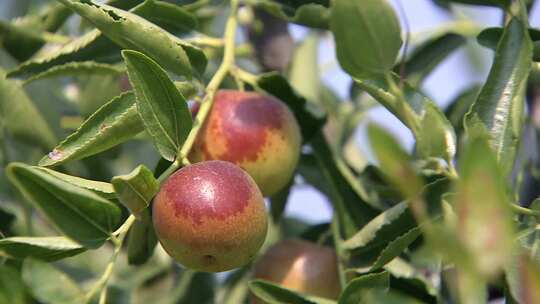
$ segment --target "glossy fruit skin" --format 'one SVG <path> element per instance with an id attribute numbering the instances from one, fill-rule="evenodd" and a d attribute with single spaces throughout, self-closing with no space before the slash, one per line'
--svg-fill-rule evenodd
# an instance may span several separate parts
<path id="1" fill-rule="evenodd" d="M 245 265 L 255 256 L 265 239 L 267 231 L 267 215 L 262 195 L 252 178 L 238 166 L 225 161 L 207 161 L 184 167 L 173 174 L 162 186 L 153 202 L 153 224 L 159 240 L 166 252 L 185 267 L 200 271 L 211 272 L 221 272 Z"/>
<path id="2" fill-rule="evenodd" d="M 300 130 L 294 116 L 285 104 L 275 98 L 253 92 L 245 92 L 229 90 L 221 90 L 216 93 L 213 107 L 195 143 L 191 157 L 194 162 L 217 159 L 231 162 L 241 167 L 249 173 L 259 186 L 264 196 L 271 196 L 283 188 L 292 178 L 300 155 L 301 141 Z"/>
<path id="3" fill-rule="evenodd" d="M 341 291 L 338 274 L 337 263 L 337 258 L 335 252 L 332 248 L 321 246 L 314 243 L 298 239 L 287 239 L 276 244 L 270 248 L 256 263 L 254 267 L 254 278 L 270 281 L 292 290 L 320 297 L 332 299 L 337 299 Z M 259 303 L 254 296 L 251 302 Z"/>

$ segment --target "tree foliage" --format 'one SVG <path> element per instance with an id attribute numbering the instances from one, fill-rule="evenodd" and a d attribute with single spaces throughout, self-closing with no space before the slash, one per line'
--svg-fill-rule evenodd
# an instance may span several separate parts
<path id="1" fill-rule="evenodd" d="M 464 5 L 493 7 L 504 16 L 500 27 L 480 29 L 444 28 L 421 39 L 411 40 L 394 6 L 389 0 L 124 0 L 79 0 L 35 1 L 11 1 L 15 18 L 0 22 L 0 303 L 247 303 L 255 296 L 268 303 L 483 303 L 500 296 L 510 303 L 540 303 L 539 206 L 540 166 L 538 159 L 540 131 L 539 31 L 528 24 L 533 0 L 432 0 L 452 16 Z M 252 264 L 222 275 L 194 272 L 176 263 L 160 248 L 152 225 L 151 206 L 159 187 L 174 171 L 189 164 L 192 147 L 220 88 L 260 92 L 283 100 L 299 123 L 304 145 L 295 175 L 286 188 L 269 199 L 270 231 L 260 254 L 278 240 L 293 237 L 319 242 L 336 251 L 341 291 L 339 298 L 325 299 L 252 277 Z M 464 47 L 488 47 L 494 55 L 486 81 L 462 91 L 446 110 L 422 90 L 424 81 L 450 54 Z M 366 165 L 365 156 L 354 144 L 355 131 L 371 108 L 381 106 L 408 127 L 416 142 L 413 151 L 406 151 L 390 133 L 372 123 L 367 127 L 368 139 L 374 161 Z M 334 212 L 331 222 L 314 225 L 287 216 L 284 211 L 293 191 L 308 184 L 327 198 Z M 350 95 L 342 99 L 322 79 L 317 49 L 321 37 L 332 37 L 336 47 L 335 62 L 348 74 L 351 85 Z M 304 40 L 295 45 L 287 28 L 293 23 L 310 31 Z M 309 202 L 294 202 L 309 210 Z"/>

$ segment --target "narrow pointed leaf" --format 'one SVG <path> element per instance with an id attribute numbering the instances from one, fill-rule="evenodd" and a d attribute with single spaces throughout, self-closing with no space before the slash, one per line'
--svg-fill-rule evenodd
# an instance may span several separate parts
<path id="1" fill-rule="evenodd" d="M 406 198 L 415 198 L 422 190 L 424 183 L 412 166 L 410 156 L 404 151 L 393 137 L 381 128 L 371 124 L 368 128 L 368 132 L 373 151 L 380 165 L 383 172 L 391 183 L 397 186 Z"/>
<path id="2" fill-rule="evenodd" d="M 58 179 L 71 184 L 75 186 L 89 190 L 105 198 L 109 199 L 116 198 L 113 187 L 110 183 L 103 182 L 86 179 L 79 177 L 66 174 L 43 167 L 35 167 L 35 168 L 43 171 L 53 176 Z"/>
<path id="3" fill-rule="evenodd" d="M 173 33 L 183 33 L 188 32 L 196 28 L 198 24 L 197 19 L 194 15 L 188 12 L 180 6 L 175 4 L 163 1 L 151 0 L 147 0 L 134 8 L 133 13 L 134 13 L 148 20 Z"/>
<path id="4" fill-rule="evenodd" d="M 65 235 L 88 248 L 96 248 L 100 246 L 108 239 L 119 224 L 121 213 L 120 209 L 114 204 L 89 190 L 77 187 L 64 181 L 60 180 L 38 168 L 19 163 L 12 163 L 6 169 L 9 179 L 29 201 L 47 217 Z"/>
<path id="5" fill-rule="evenodd" d="M 439 37 L 433 38 L 419 46 L 407 60 L 404 67 L 404 76 L 408 83 L 417 88 L 427 76 L 444 60 L 457 49 L 466 43 L 465 37 L 452 33 L 448 33 Z M 401 70 L 401 64 L 398 64 L 394 69 L 395 73 L 400 74 Z"/>
<path id="6" fill-rule="evenodd" d="M 127 251 L 128 263 L 131 265 L 141 265 L 147 262 L 152 255 L 157 244 L 157 238 L 153 226 L 150 214 L 149 209 L 141 211 L 141 220 L 137 220 L 133 225 L 129 232 L 128 239 Z"/>
<path id="7" fill-rule="evenodd" d="M 416 224 L 412 215 L 409 210 L 406 202 L 402 202 L 383 212 L 373 219 L 354 235 L 343 243 L 343 248 L 350 250 L 360 249 L 364 247 L 373 247 L 377 246 L 377 242 L 387 242 L 387 235 L 400 234 L 405 230 L 413 228 Z"/>
<path id="8" fill-rule="evenodd" d="M 84 293 L 79 287 L 68 275 L 49 264 L 35 260 L 29 259 L 24 262 L 22 272 L 23 280 L 29 291 L 36 299 L 43 303 L 67 304 L 80 303 L 85 303 Z"/>
<path id="9" fill-rule="evenodd" d="M 329 8 L 328 10 L 329 1 L 321 0 L 316 3 L 312 2 L 297 2 L 302 5 L 293 5 L 296 3 L 289 1 L 283 1 L 263 0 L 256 3 L 256 4 L 270 13 L 278 17 L 291 22 L 313 28 L 322 29 L 328 29 L 329 19 Z"/>
<path id="10" fill-rule="evenodd" d="M 345 304 L 366 303 L 366 294 L 373 289 L 388 290 L 390 283 L 390 277 L 388 272 L 384 271 L 384 272 L 369 274 L 354 279 L 349 282 L 340 296 L 338 304 Z"/>
<path id="11" fill-rule="evenodd" d="M 57 146 L 47 155 L 40 160 L 39 166 L 55 166 L 73 160 L 81 159 L 104 151 L 121 143 L 133 137 L 142 131 L 144 128 L 137 112 L 135 101 L 135 95 L 131 92 L 126 92 L 116 97 L 100 108 L 83 123 L 80 127 Z"/>
<path id="12" fill-rule="evenodd" d="M 9 265 L 0 264 L 0 303 L 19 304 L 27 304 L 27 296 L 26 292 L 27 288 L 24 284 L 20 275 L 19 270 L 15 266 Z"/>
<path id="13" fill-rule="evenodd" d="M 525 100 L 525 92 L 532 59 L 532 44 L 527 31 L 527 23 L 514 16 L 508 24 L 505 29 L 497 48 L 496 55 L 486 83 L 482 89 L 476 101 L 465 118 L 466 133 L 473 133 L 477 130 L 489 132 L 490 138 L 490 144 L 496 154 L 497 160 L 503 167 L 504 174 L 508 175 L 513 167 L 516 151 L 521 133 L 523 122 L 523 115 Z"/>
<path id="14" fill-rule="evenodd" d="M 9 238 L 0 239 L 0 251 L 11 257 L 19 259 L 23 259 L 28 257 L 50 262 L 76 255 L 85 251 L 86 249 L 79 244 L 64 237 L 11 237 Z"/>
<path id="15" fill-rule="evenodd" d="M 34 74 L 43 72 L 55 66 L 73 62 L 82 62 L 91 60 L 101 62 L 108 62 L 120 60 L 120 48 L 100 32 L 96 29 L 70 41 L 59 49 L 29 60 L 23 63 L 8 74 L 11 77 L 28 77 Z M 146 1 L 130 11 L 133 13 L 147 19 L 166 30 L 173 31 L 185 26 L 186 30 L 193 30 L 196 24 L 195 17 L 176 5 L 171 11 L 168 3 L 160 1 Z M 188 51 L 188 56 L 194 56 L 192 60 L 199 62 L 197 65 L 201 65 L 198 69 L 203 69 L 202 64 L 207 61 L 197 48 L 178 40 Z M 127 10 L 131 5 L 120 5 L 125 3 L 125 1 L 120 1 L 113 5 Z"/>
<path id="16" fill-rule="evenodd" d="M 44 73 L 49 69 L 59 65 L 63 65 L 72 62 L 80 62 L 92 60 L 100 62 L 107 61 L 113 61 L 115 52 L 119 53 L 119 48 L 116 46 L 98 30 L 93 30 L 65 44 L 57 50 L 49 52 L 28 60 L 22 63 L 17 67 L 8 73 L 8 77 L 22 77 L 27 78 L 33 75 Z"/>
<path id="17" fill-rule="evenodd" d="M 158 150 L 164 158 L 170 161 L 174 160 L 179 149 L 183 143 L 192 127 L 192 117 L 186 102 L 184 98 L 177 89 L 164 70 L 155 62 L 143 54 L 135 51 L 123 51 L 122 54 L 125 60 L 127 66 L 129 78 L 135 92 L 137 108 L 146 130 L 150 135 Z"/>
<path id="18" fill-rule="evenodd" d="M 320 102 L 320 86 L 321 88 L 318 61 L 318 53 L 319 39 L 316 33 L 310 33 L 304 40 L 295 50 L 293 58 L 291 62 L 289 77 L 291 86 L 301 95 L 305 97 L 309 101 L 317 103 Z"/>
<path id="19" fill-rule="evenodd" d="M 0 121 L 4 128 L 14 137 L 20 140 L 23 140 L 33 145 L 38 145 L 44 149 L 50 149 L 56 142 L 56 137 L 51 128 L 22 87 L 19 83 L 13 80 L 6 79 L 5 73 L 0 67 Z"/>
<path id="20" fill-rule="evenodd" d="M 440 1 L 449 3 L 451 2 L 465 4 L 477 5 L 488 6 L 493 6 L 497 7 L 506 8 L 510 6 L 511 0 L 438 0 Z"/>
<path id="21" fill-rule="evenodd" d="M 334 0 L 331 5 L 330 26 L 335 38 L 337 58 L 343 69 L 353 77 L 361 79 L 369 78 L 375 75 L 387 73 L 393 68 L 402 43 L 400 26 L 398 18 L 389 3 L 385 0 Z"/>
<path id="22" fill-rule="evenodd" d="M 452 126 L 440 108 L 431 100 L 411 87 L 411 86 L 404 82 L 403 92 L 405 103 L 388 91 L 387 86 L 382 78 L 377 78 L 372 80 L 366 81 L 355 79 L 358 86 L 364 90 L 384 106 L 406 125 L 412 132 L 416 139 L 417 150 L 421 157 L 437 157 L 445 159 L 449 164 L 452 160 L 456 152 L 456 138 L 454 130 Z M 394 75 L 394 79 L 398 81 L 398 77 Z"/>
<path id="23" fill-rule="evenodd" d="M 55 66 L 41 73 L 36 74 L 29 78 L 25 80 L 25 84 L 38 80 L 56 77 L 75 76 L 82 75 L 97 74 L 114 75 L 122 73 L 126 70 L 124 68 L 114 65 L 108 64 L 91 61 L 85 61 L 83 62 L 72 62 L 61 65 Z"/>
<path id="24" fill-rule="evenodd" d="M 158 26 L 135 14 L 106 5 L 102 4 L 97 4 L 90 1 L 66 0 L 58 0 L 63 4 L 70 8 L 97 27 L 104 35 L 120 46 L 124 48 L 137 50 L 143 52 L 155 60 L 160 62 L 176 74 L 185 76 L 190 79 L 193 72 L 203 74 L 206 64 L 206 58 L 199 49 L 184 42 L 164 30 Z"/>
<path id="25" fill-rule="evenodd" d="M 113 177 L 111 182 L 114 188 L 116 194 L 120 202 L 130 210 L 132 214 L 140 218 L 140 213 L 149 206 L 151 200 L 159 190 L 159 182 L 154 177 L 152 172 L 148 168 L 143 165 L 140 165 L 129 174 Z"/>
<path id="26" fill-rule="evenodd" d="M 506 193 L 505 180 L 498 166 L 497 161 L 485 138 L 477 137 L 467 144 L 467 148 L 460 161 L 460 181 L 457 187 L 455 199 L 456 213 L 458 217 L 456 226 L 458 239 L 472 256 L 475 262 L 476 271 L 487 279 L 497 275 L 505 264 L 509 261 L 513 245 L 513 232 L 512 215 L 510 209 L 510 200 Z"/>
<path id="27" fill-rule="evenodd" d="M 0 35 L 3 37 L 1 43 L 8 53 L 19 61 L 24 61 L 32 56 L 43 46 L 46 41 L 46 37 L 45 32 L 54 33 L 66 21 L 72 11 L 59 4 L 53 2 L 44 12 L 38 15 L 28 15 L 14 20 L 8 24 L 0 23 Z"/>
<path id="28" fill-rule="evenodd" d="M 329 304 L 336 303 L 335 301 L 328 299 L 307 296 L 285 288 L 268 281 L 262 280 L 253 280 L 248 283 L 249 288 L 254 295 L 261 299 L 266 303 L 273 304 L 289 303 L 290 304 Z"/>

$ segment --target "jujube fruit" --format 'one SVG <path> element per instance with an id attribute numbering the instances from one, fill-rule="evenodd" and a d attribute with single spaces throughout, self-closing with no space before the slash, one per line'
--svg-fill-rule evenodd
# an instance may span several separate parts
<path id="1" fill-rule="evenodd" d="M 254 267 L 254 277 L 257 279 L 262 279 L 273 282 L 284 287 L 298 292 L 331 299 L 337 299 L 341 291 L 338 274 L 337 263 L 337 258 L 335 252 L 332 248 L 321 246 L 314 243 L 298 239 L 289 239 L 280 242 L 269 248 L 267 252 L 257 261 Z M 254 303 L 258 303 L 254 297 Z"/>
<path id="2" fill-rule="evenodd" d="M 289 181 L 293 175 L 299 158 L 301 145 L 301 135 L 296 119 L 287 106 L 275 98 L 253 92 L 245 92 L 229 90 L 221 90 L 216 93 L 214 104 L 204 125 L 195 143 L 191 157 L 193 161 L 216 160 L 222 160 L 231 162 L 241 167 L 251 175 L 265 196 L 269 196 L 281 190 Z"/>
<path id="3" fill-rule="evenodd" d="M 173 258 L 188 268 L 201 271 L 214 272 L 226 271 L 246 264 L 254 257 L 265 240 L 267 229 L 267 216 L 262 195 L 252 178 L 240 168 L 232 163 L 221 161 L 208 161 L 187 166 L 179 170 L 169 177 L 158 192 L 153 205 L 153 220 L 155 231 L 162 246 Z"/>

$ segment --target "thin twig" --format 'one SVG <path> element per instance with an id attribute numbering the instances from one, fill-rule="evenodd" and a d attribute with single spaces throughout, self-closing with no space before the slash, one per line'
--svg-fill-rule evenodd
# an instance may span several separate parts
<path id="1" fill-rule="evenodd" d="M 338 215 L 334 213 L 333 219 L 331 223 L 331 229 L 334 242 L 334 245 L 336 249 L 337 261 L 338 272 L 340 283 L 342 290 L 344 289 L 347 284 L 347 280 L 346 276 L 345 265 L 347 261 L 344 251 L 342 247 L 342 239 L 340 229 L 340 225 Z"/>
<path id="2" fill-rule="evenodd" d="M 114 247 L 114 252 L 101 277 L 95 284 L 91 290 L 86 294 L 87 302 L 91 300 L 97 292 L 100 292 L 99 304 L 105 304 L 107 295 L 107 284 L 112 275 L 114 268 L 116 262 L 122 247 L 123 242 L 128 231 L 135 221 L 135 215 L 130 215 L 126 221 L 121 225 L 121 227 L 114 232 L 111 237 Z"/>
<path id="3" fill-rule="evenodd" d="M 239 0 L 231 0 L 231 9 L 229 17 L 226 24 L 224 36 L 225 46 L 223 59 L 221 64 L 216 72 L 206 87 L 206 94 L 202 100 L 201 105 L 189 134 L 178 153 L 176 159 L 166 171 L 159 176 L 158 181 L 162 182 L 182 165 L 190 164 L 187 157 L 204 122 L 209 113 L 213 103 L 214 97 L 221 84 L 226 76 L 235 65 L 235 43 L 237 24 L 237 15 Z"/>

